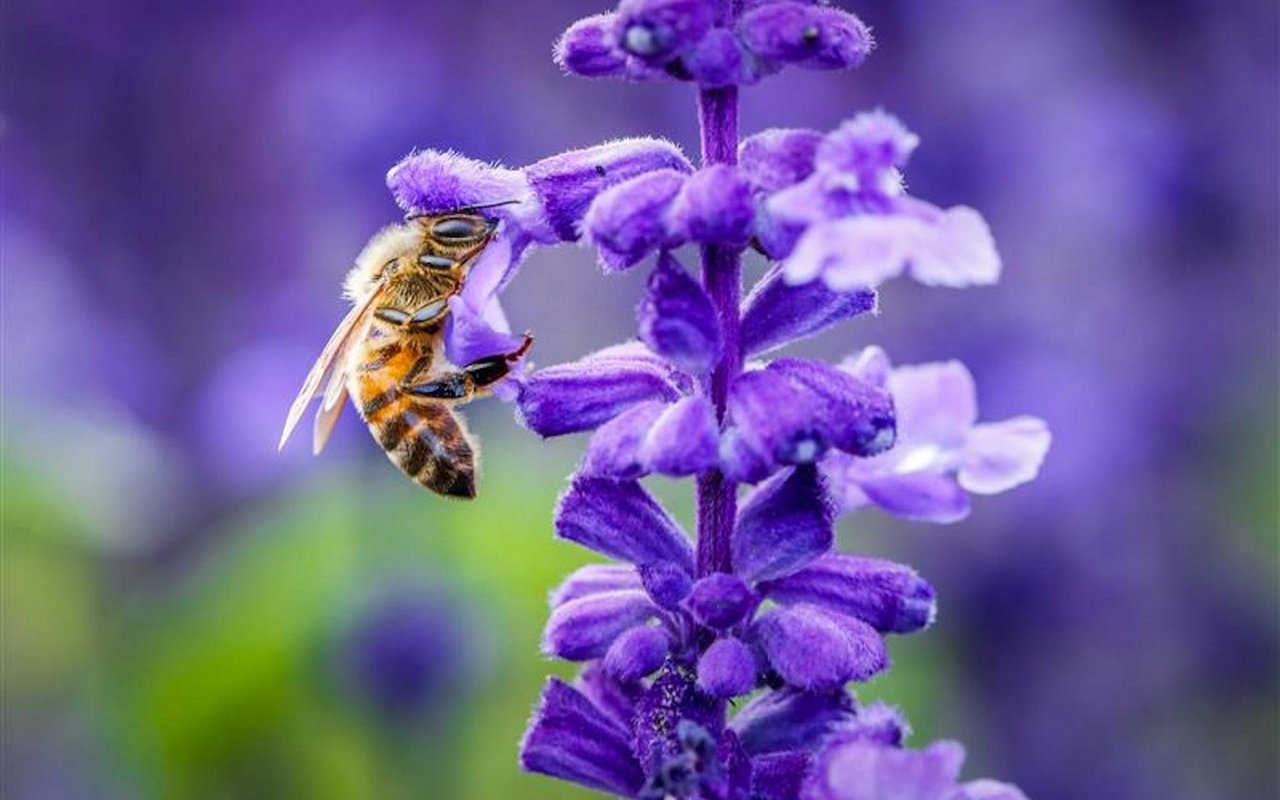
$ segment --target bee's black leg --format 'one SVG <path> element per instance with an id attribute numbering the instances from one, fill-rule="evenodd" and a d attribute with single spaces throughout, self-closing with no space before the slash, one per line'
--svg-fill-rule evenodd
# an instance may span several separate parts
<path id="1" fill-rule="evenodd" d="M 523 356 L 532 345 L 533 337 L 527 333 L 524 341 L 518 349 L 510 353 L 482 358 L 468 364 L 459 371 L 438 375 L 427 381 L 420 383 L 402 385 L 401 390 L 407 394 L 428 399 L 451 400 L 468 400 L 478 391 L 494 383 L 509 374 L 512 364 Z"/>

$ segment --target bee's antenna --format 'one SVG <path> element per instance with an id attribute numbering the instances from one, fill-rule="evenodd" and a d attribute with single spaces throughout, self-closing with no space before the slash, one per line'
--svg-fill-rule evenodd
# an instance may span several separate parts
<path id="1" fill-rule="evenodd" d="M 453 213 L 470 213 L 475 211 L 521 203 L 520 199 L 511 199 L 502 201 L 460 207 L 453 209 L 436 212 L 418 212 L 410 213 L 405 215 L 405 220 L 410 221 L 424 217 Z"/>
<path id="2" fill-rule="evenodd" d="M 458 209 L 459 212 L 468 212 L 498 207 L 515 204 L 522 202 L 518 199 L 511 199 L 509 200 L 501 201 L 484 204 L 473 205 Z"/>

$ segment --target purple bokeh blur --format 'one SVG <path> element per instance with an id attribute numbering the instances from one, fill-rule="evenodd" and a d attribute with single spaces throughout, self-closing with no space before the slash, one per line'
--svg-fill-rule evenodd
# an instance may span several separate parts
<path id="1" fill-rule="evenodd" d="M 1278 648 L 1275 550 L 1278 230 L 1278 10 L 1271 0 L 969 0 L 871 0 L 845 4 L 873 26 L 880 47 L 855 74 L 785 75 L 745 94 L 743 132 L 784 124 L 829 129 L 857 110 L 883 104 L 925 140 L 906 176 L 912 188 L 944 205 L 962 201 L 984 211 L 1000 244 L 1007 275 L 998 287 L 959 293 L 890 287 L 881 319 L 849 326 L 844 354 L 875 338 L 904 363 L 960 357 L 974 368 L 986 419 L 1030 412 L 1049 420 L 1055 444 L 1039 483 L 981 506 L 961 527 L 907 535 L 868 512 L 869 528 L 938 585 L 961 719 L 944 732 L 968 741 L 975 774 L 1001 774 L 1038 800 L 1255 799 L 1274 794 Z M 696 153 L 690 89 L 663 84 L 629 89 L 559 75 L 550 44 L 568 22 L 600 8 L 581 0 L 430 2 L 64 2 L 5 5 L 3 135 L 4 388 L 8 419 L 28 411 L 38 424 L 9 427 L 6 448 L 30 447 L 61 416 L 93 417 L 146 440 L 155 460 L 105 478 L 92 459 L 51 460 L 65 482 L 134 495 L 135 472 L 149 476 L 147 545 L 161 554 L 198 546 L 208 520 L 305 475 L 303 447 L 277 457 L 272 447 L 293 389 L 341 310 L 335 295 L 342 272 L 370 233 L 397 216 L 382 177 L 411 148 L 440 147 L 515 165 L 619 135 L 664 134 Z M 540 364 L 583 356 L 580 344 L 627 336 L 635 291 L 598 277 L 589 252 L 569 249 L 535 254 L 508 294 L 514 327 L 536 329 Z M 339 439 L 363 435 L 346 419 Z"/>

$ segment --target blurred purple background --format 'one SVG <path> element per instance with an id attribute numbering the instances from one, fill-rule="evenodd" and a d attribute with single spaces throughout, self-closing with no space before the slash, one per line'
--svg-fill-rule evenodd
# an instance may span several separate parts
<path id="1" fill-rule="evenodd" d="M 872 515 L 845 525 L 848 546 L 892 552 L 916 564 L 939 588 L 943 613 L 927 644 L 897 651 L 901 681 L 889 687 L 925 733 L 965 740 L 974 772 L 1017 781 L 1034 800 L 1241 800 L 1277 796 L 1277 432 L 1280 23 L 1275 2 L 1187 0 L 871 0 L 845 4 L 873 25 L 880 48 L 856 74 L 789 73 L 745 94 L 743 132 L 779 125 L 829 128 L 858 109 L 881 105 L 900 115 L 924 140 L 906 176 L 913 190 L 943 205 L 964 202 L 986 213 L 1003 251 L 1007 277 L 998 287 L 960 292 L 890 285 L 879 319 L 853 323 L 810 352 L 840 355 L 878 341 L 901 363 L 960 357 L 974 369 L 986 418 L 1032 412 L 1050 421 L 1055 443 L 1039 483 L 981 504 L 969 521 L 949 529 L 898 527 Z M 397 216 L 382 181 L 386 169 L 414 147 L 444 147 L 516 165 L 609 136 L 664 134 L 696 153 L 691 89 L 674 85 L 625 86 L 562 77 L 550 60 L 551 43 L 568 23 L 603 6 L 578 0 L 433 2 L 50 2 L 3 8 L 3 262 L 5 466 L 10 472 L 86 520 L 88 562 L 104 576 L 88 590 L 94 603 L 154 605 L 225 547 L 228 523 L 330 476 L 298 446 L 277 457 L 272 446 L 295 386 L 342 310 L 336 295 L 343 272 L 370 233 Z M 70 736 L 61 722 L 111 683 L 77 688 L 76 700 L 23 700 L 5 720 L 5 767 L 20 798 L 159 795 L 142 764 L 115 758 L 109 721 Z M 536 360 L 551 364 L 628 336 L 641 273 L 605 280 L 584 249 L 537 252 L 507 294 L 513 325 L 537 332 Z M 516 429 L 496 402 L 471 414 L 486 442 L 493 486 L 523 479 L 503 462 L 543 465 L 546 501 L 525 511 L 529 558 L 550 547 L 550 499 L 572 456 Z M 405 606 L 399 595 L 365 633 L 385 655 L 409 676 L 382 677 L 421 688 L 413 649 L 398 650 L 387 637 L 451 637 Z M 395 480 L 353 419 L 345 420 L 330 464 L 362 464 L 359 509 Z M 530 675 L 545 668 L 531 651 L 540 607 L 519 618 L 492 619 L 498 641 L 518 624 L 530 652 L 508 652 Z M 513 762 L 518 726 L 487 741 L 492 763 Z M 113 651 L 111 621 L 87 634 L 86 659 Z M 21 583 L 6 596 L 26 615 L 47 613 Z M 70 775 L 65 765 L 117 776 L 106 782 Z M 456 594 L 501 592 L 484 584 L 456 588 Z M 232 781 L 221 796 L 254 796 Z"/>

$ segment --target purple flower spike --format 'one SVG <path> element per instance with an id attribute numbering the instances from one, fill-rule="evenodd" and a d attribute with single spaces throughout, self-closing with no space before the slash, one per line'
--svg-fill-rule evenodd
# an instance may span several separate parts
<path id="1" fill-rule="evenodd" d="M 636 564 L 647 564 L 664 561 L 673 563 L 691 575 L 693 571 L 693 553 L 690 544 L 674 519 L 637 482 L 577 477 L 561 500 L 555 514 L 556 535 L 610 557 Z"/>
<path id="2" fill-rule="evenodd" d="M 607 651 L 602 662 L 604 669 L 616 679 L 624 683 L 632 683 L 655 671 L 661 666 L 669 651 L 670 645 L 670 638 L 661 628 L 644 625 L 631 628 L 617 637 Z"/>
<path id="3" fill-rule="evenodd" d="M 812 69 L 842 69 L 856 67 L 862 63 L 873 47 L 873 41 L 868 27 L 855 16 L 842 10 L 795 0 L 781 0 L 762 4 L 744 14 L 739 22 L 738 33 L 749 50 L 763 60 L 789 63 Z"/>
<path id="4" fill-rule="evenodd" d="M 818 607 L 804 604 L 792 607 L 775 609 L 757 620 L 755 635 L 772 667 L 788 686 L 808 690 L 836 688 L 851 680 L 864 680 L 888 667 L 888 660 L 883 641 L 875 630 L 861 621 L 828 612 Z"/>
<path id="5" fill-rule="evenodd" d="M 873 47 L 869 30 L 858 18 L 821 0 L 621 0 L 617 10 L 572 24 L 556 47 L 556 58 L 567 71 L 583 75 L 696 82 L 702 163 L 697 171 L 670 142 L 632 139 L 554 156 L 522 170 L 528 192 L 502 212 L 496 239 L 474 263 L 447 334 L 447 353 L 500 345 L 510 330 L 495 299 L 529 245 L 586 238 L 606 271 L 621 271 L 658 255 L 637 319 L 637 341 L 530 374 L 521 364 L 495 392 L 516 395 L 524 424 L 544 436 L 593 430 L 583 461 L 555 512 L 556 534 L 627 564 L 577 569 L 554 593 L 543 649 L 585 663 L 574 690 L 553 681 L 530 727 L 522 758 L 524 766 L 635 800 L 1023 800 L 1013 787 L 987 782 L 956 785 L 960 751 L 946 744 L 919 754 L 900 750 L 909 729 L 897 711 L 881 704 L 858 709 L 845 684 L 868 679 L 889 665 L 884 635 L 922 630 L 932 622 L 937 602 L 932 587 L 905 565 L 833 552 L 835 510 L 871 505 L 905 516 L 946 522 L 968 513 L 970 493 L 997 493 L 1035 477 L 1049 442 L 1044 423 L 1029 417 L 978 425 L 971 379 L 953 369 L 896 370 L 875 347 L 838 368 L 807 358 L 754 358 L 877 309 L 876 285 L 900 275 L 941 287 L 991 283 L 1001 264 L 984 219 L 966 207 L 943 209 L 907 195 L 902 172 L 919 139 L 885 111 L 861 114 L 829 133 L 781 128 L 738 139 L 738 90 L 791 65 L 814 69 L 855 67 Z M 637 480 L 653 474 L 696 477 L 696 545 Z M 761 251 L 772 265 L 742 301 L 744 250 Z M 671 251 L 690 242 L 698 245 L 702 269 L 687 272 Z M 486 181 L 505 178 L 500 168 L 462 164 Z M 730 702 L 769 687 L 732 716 Z M 759 484 L 738 502 L 741 483 Z"/>
<path id="6" fill-rule="evenodd" d="M 720 638 L 710 645 L 700 658 L 697 665 L 698 687 L 709 696 L 720 698 L 729 698 L 750 693 L 755 688 L 758 668 L 754 654 L 746 644 L 736 638 Z"/>
<path id="7" fill-rule="evenodd" d="M 626 70 L 627 55 L 620 49 L 616 38 L 617 18 L 612 12 L 583 18 L 568 28 L 556 44 L 554 59 L 565 71 L 588 77 L 603 77 L 620 75 Z"/>
<path id="8" fill-rule="evenodd" d="M 794 573 L 760 586 L 760 591 L 770 598 L 785 605 L 808 603 L 819 605 L 859 619 L 884 633 L 908 633 L 923 629 L 933 622 L 936 611 L 936 598 L 933 588 L 910 568 L 887 560 L 830 553 L 823 556 Z"/>
<path id="9" fill-rule="evenodd" d="M 570 151 L 538 161 L 523 170 L 547 217 L 547 223 L 561 241 L 574 241 L 581 235 L 580 224 L 593 200 L 608 188 L 646 173 L 668 170 L 686 174 L 693 172 L 693 168 L 677 146 L 666 140 L 653 138 L 632 138 L 616 140 L 592 147 Z"/>
<path id="10" fill-rule="evenodd" d="M 750 186 L 735 168 L 725 165 L 713 165 L 697 172 L 686 181 L 671 207 L 669 223 L 673 231 L 678 231 L 681 238 L 708 244 L 742 247 L 746 245 L 752 234 L 755 212 Z"/>
<path id="11" fill-rule="evenodd" d="M 832 454 L 822 464 L 836 498 L 846 510 L 873 504 L 899 517 L 942 523 L 964 519 L 971 507 L 967 492 L 990 494 L 1005 491 L 1035 477 L 1051 443 L 1051 436 L 1043 420 L 1024 416 L 998 423 L 977 423 L 976 389 L 971 374 L 959 361 L 891 368 L 882 351 L 875 349 L 845 363 L 845 371 L 880 375 L 895 400 L 898 422 L 898 443 L 891 452 L 873 459 L 859 460 Z"/>
<path id="12" fill-rule="evenodd" d="M 619 4 L 617 38 L 624 50 L 644 62 L 657 65 L 663 64 L 691 49 L 710 29 L 714 20 L 715 4 L 710 0 L 624 0 Z"/>
<path id="13" fill-rule="evenodd" d="M 649 400 L 674 401 L 681 394 L 671 380 L 675 377 L 670 366 L 642 348 L 621 346 L 600 351 L 576 362 L 554 366 L 534 373 L 521 386 L 518 400 L 520 417 L 523 424 L 542 436 L 555 436 L 592 429 L 611 419 L 632 405 Z"/>
<path id="14" fill-rule="evenodd" d="M 592 564 L 580 568 L 569 575 L 551 594 L 549 600 L 550 606 L 554 608 L 575 599 L 589 595 L 626 589 L 641 589 L 640 578 L 631 566 L 616 564 Z"/>
<path id="15" fill-rule="evenodd" d="M 752 756 L 783 751 L 809 749 L 837 729 L 853 722 L 856 716 L 852 699 L 844 688 L 814 692 L 789 689 L 767 691 L 752 700 L 738 712 L 731 724 L 745 748 Z"/>
<path id="16" fill-rule="evenodd" d="M 579 692 L 556 678 L 550 678 L 520 747 L 520 763 L 524 769 L 577 783 L 586 787 L 627 797 L 635 796 L 645 780 L 631 751 L 629 732 Z"/>
<path id="17" fill-rule="evenodd" d="M 834 513 L 821 478 L 813 466 L 802 466 L 775 477 L 755 490 L 747 499 L 739 513 L 733 540 L 733 565 L 735 572 L 749 580 L 766 580 L 787 575 L 803 567 L 831 547 L 834 535 L 833 525 Z"/>
<path id="18" fill-rule="evenodd" d="M 698 580 L 686 602 L 687 608 L 699 624 L 720 631 L 726 630 L 738 624 L 754 608 L 757 601 L 755 594 L 740 577 L 723 573 L 716 573 Z"/>
<path id="19" fill-rule="evenodd" d="M 818 281 L 798 286 L 788 284 L 781 269 L 775 266 L 755 286 L 744 302 L 741 323 L 741 338 L 743 350 L 747 355 L 757 355 L 815 335 L 840 322 L 877 311 L 877 294 L 869 289 L 837 293 Z"/>
<path id="20" fill-rule="evenodd" d="M 618 590 L 584 596 L 560 605 L 552 611 L 543 634 L 542 647 L 545 654 L 570 660 L 581 661 L 603 656 L 613 642 L 625 631 L 650 619 L 657 612 L 646 593 L 638 590 Z"/>
<path id="21" fill-rule="evenodd" d="M 719 358 L 721 347 L 720 323 L 711 301 L 702 286 L 690 276 L 672 255 L 664 252 L 649 280 L 647 295 L 638 310 L 639 336 L 650 349 L 691 373 L 698 373 L 709 369 Z"/>
<path id="22" fill-rule="evenodd" d="M 657 248 L 677 245 L 682 242 L 669 236 L 666 222 L 667 210 L 687 178 L 676 170 L 660 170 L 632 178 L 601 193 L 589 207 L 583 225 L 589 240 L 599 251 L 601 264 L 606 270 L 619 271 L 632 267 Z"/>

